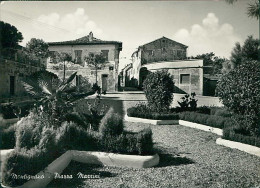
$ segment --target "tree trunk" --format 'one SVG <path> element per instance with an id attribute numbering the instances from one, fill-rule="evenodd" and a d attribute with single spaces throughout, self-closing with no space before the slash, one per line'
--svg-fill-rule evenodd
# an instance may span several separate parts
<path id="1" fill-rule="evenodd" d="M 97 67 L 96 69 L 96 85 L 97 83 Z"/>
<path id="2" fill-rule="evenodd" d="M 65 62 L 64 60 L 63 73 L 63 82 L 65 82 Z"/>

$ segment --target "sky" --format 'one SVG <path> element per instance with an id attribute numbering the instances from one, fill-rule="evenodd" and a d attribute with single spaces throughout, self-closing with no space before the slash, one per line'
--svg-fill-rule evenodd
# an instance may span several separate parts
<path id="1" fill-rule="evenodd" d="M 130 63 L 130 59 L 132 54 L 139 46 L 157 39 L 164 36 L 188 46 L 188 56 L 193 56 L 204 53 L 214 52 L 216 56 L 230 58 L 230 53 L 236 42 L 243 43 L 249 34 L 259 39 L 259 20 L 246 16 L 247 3 L 254 0 L 241 0 L 231 5 L 222 0 L 217 0 L 207 1 L 202 1 L 56 1 L 14 1 L 16 2 L 9 1 L 1 2 L 0 9 L 0 20 L 15 26 L 23 35 L 24 39 L 21 43 L 24 47 L 31 38 L 38 38 L 48 42 L 72 40 L 88 35 L 91 30 L 95 37 L 104 40 L 110 40 L 121 41 L 123 44 L 123 49 L 120 55 L 120 68 L 123 68 L 125 64 Z"/>

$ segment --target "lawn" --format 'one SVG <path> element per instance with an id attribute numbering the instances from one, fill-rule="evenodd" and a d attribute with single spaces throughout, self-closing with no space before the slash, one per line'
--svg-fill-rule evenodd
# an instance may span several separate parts
<path id="1" fill-rule="evenodd" d="M 146 124 L 125 122 L 127 130 L 138 131 L 149 126 L 152 128 L 154 142 L 160 156 L 160 162 L 157 167 L 145 169 L 118 168 L 114 167 L 106 167 L 90 166 L 73 162 L 62 174 L 73 174 L 75 179 L 69 180 L 55 180 L 47 187 L 208 187 L 256 187 L 260 185 L 260 158 L 237 150 L 220 146 L 215 143 L 217 136 L 213 134 L 177 125 L 169 125 L 157 126 Z M 98 174 L 101 177 L 98 179 L 80 179 L 76 177 L 79 172 L 90 175 Z"/>

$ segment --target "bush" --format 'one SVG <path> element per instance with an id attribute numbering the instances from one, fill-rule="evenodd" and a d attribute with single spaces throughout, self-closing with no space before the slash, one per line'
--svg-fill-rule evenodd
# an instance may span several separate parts
<path id="1" fill-rule="evenodd" d="M 22 185 L 23 184 L 28 181 L 30 176 L 33 178 L 32 176 L 34 176 L 39 172 L 43 170 L 47 167 L 47 165 L 57 158 L 60 154 L 56 156 L 49 153 L 45 151 L 40 150 L 36 148 L 32 148 L 32 149 L 28 151 L 24 150 L 15 150 L 7 155 L 2 165 L 1 171 L 2 175 L 2 180 L 3 184 L 9 186 L 13 187 Z M 15 175 L 20 175 L 20 177 L 15 179 Z"/>
<path id="2" fill-rule="evenodd" d="M 220 116 L 225 117 L 232 117 L 232 112 L 231 114 L 230 110 L 227 109 L 222 107 L 212 107 L 210 113 L 212 115 Z"/>
<path id="3" fill-rule="evenodd" d="M 179 118 L 178 114 L 169 112 L 166 112 L 163 114 L 157 112 L 153 112 L 151 108 L 149 108 L 146 104 L 142 103 L 141 103 L 134 107 L 132 107 L 127 109 L 127 115 L 131 117 L 145 118 L 147 119 L 164 120 L 178 120 Z"/>
<path id="4" fill-rule="evenodd" d="M 123 131 L 124 127 L 122 117 L 119 115 L 114 113 L 114 109 L 112 108 L 110 108 L 106 114 L 102 119 L 100 123 L 99 130 L 103 138 L 106 135 L 120 135 Z"/>
<path id="5" fill-rule="evenodd" d="M 13 149 L 15 145 L 15 127 L 14 125 L 10 125 L 8 128 L 4 129 L 0 129 L 1 134 L 0 141 L 1 139 L 0 149 Z"/>
<path id="6" fill-rule="evenodd" d="M 116 136 L 114 135 L 106 135 L 101 141 L 100 139 L 100 144 L 102 151 L 109 152 L 119 153 L 124 154 L 145 155 L 149 155 L 154 154 L 153 148 L 152 133 L 151 129 L 149 128 L 150 129 L 145 129 L 137 133 L 125 132 L 121 134 Z"/>
<path id="7" fill-rule="evenodd" d="M 245 61 L 239 66 L 232 70 L 228 73 L 222 76 L 217 85 L 216 92 L 225 106 L 235 113 L 245 117 L 243 118 L 248 118 L 249 115 L 253 121 L 245 122 L 245 126 L 250 128 L 251 135 L 260 135 L 259 121 L 260 97 L 260 67 L 258 61 Z"/>
<path id="8" fill-rule="evenodd" d="M 22 118 L 18 124 L 17 123 L 17 128 L 15 133 L 16 137 L 16 147 L 19 148 L 24 148 L 29 149 L 39 144 L 39 142 L 42 136 L 42 133 L 43 127 L 52 127 L 51 122 L 51 121 L 48 115 L 44 113 L 39 113 L 35 111 L 33 111 L 26 117 Z"/>
<path id="9" fill-rule="evenodd" d="M 232 120 L 229 118 L 227 118 L 219 116 L 203 114 L 198 113 L 194 112 L 183 112 L 179 114 L 180 119 L 192 122 L 201 124 L 210 126 L 212 127 L 221 128 L 221 129 L 230 124 L 228 123 Z"/>
<path id="10" fill-rule="evenodd" d="M 84 129 L 80 127 L 76 124 L 72 122 L 64 122 L 61 127 L 57 129 L 55 133 L 55 137 L 56 145 L 61 148 L 65 151 L 70 150 L 78 150 L 91 151 L 96 150 L 98 149 L 98 145 L 97 145 L 99 137 L 98 137 L 91 132 Z"/>
<path id="11" fill-rule="evenodd" d="M 147 98 L 149 107 L 154 111 L 160 113 L 164 113 L 162 112 L 168 111 L 173 99 L 174 86 L 173 77 L 173 76 L 168 73 L 169 72 L 162 70 L 164 71 L 158 71 L 149 73 L 146 78 L 143 84 L 144 86 L 144 91 L 146 98 Z"/>
<path id="12" fill-rule="evenodd" d="M 229 140 L 243 143 L 255 146 L 260 147 L 260 138 L 256 136 L 245 135 L 246 131 L 245 133 L 243 126 L 228 126 L 230 127 L 225 127 L 223 130 L 223 134 L 222 138 Z"/>

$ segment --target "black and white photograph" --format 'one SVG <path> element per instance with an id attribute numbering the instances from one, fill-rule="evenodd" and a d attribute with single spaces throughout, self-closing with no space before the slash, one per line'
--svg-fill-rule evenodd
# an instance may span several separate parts
<path id="1" fill-rule="evenodd" d="M 0 173 L 1 187 L 6 188 L 170 188 L 260 188 L 260 81 L 259 0 L 219 0 L 111 1 L 64 1 L 0 1 Z"/>

